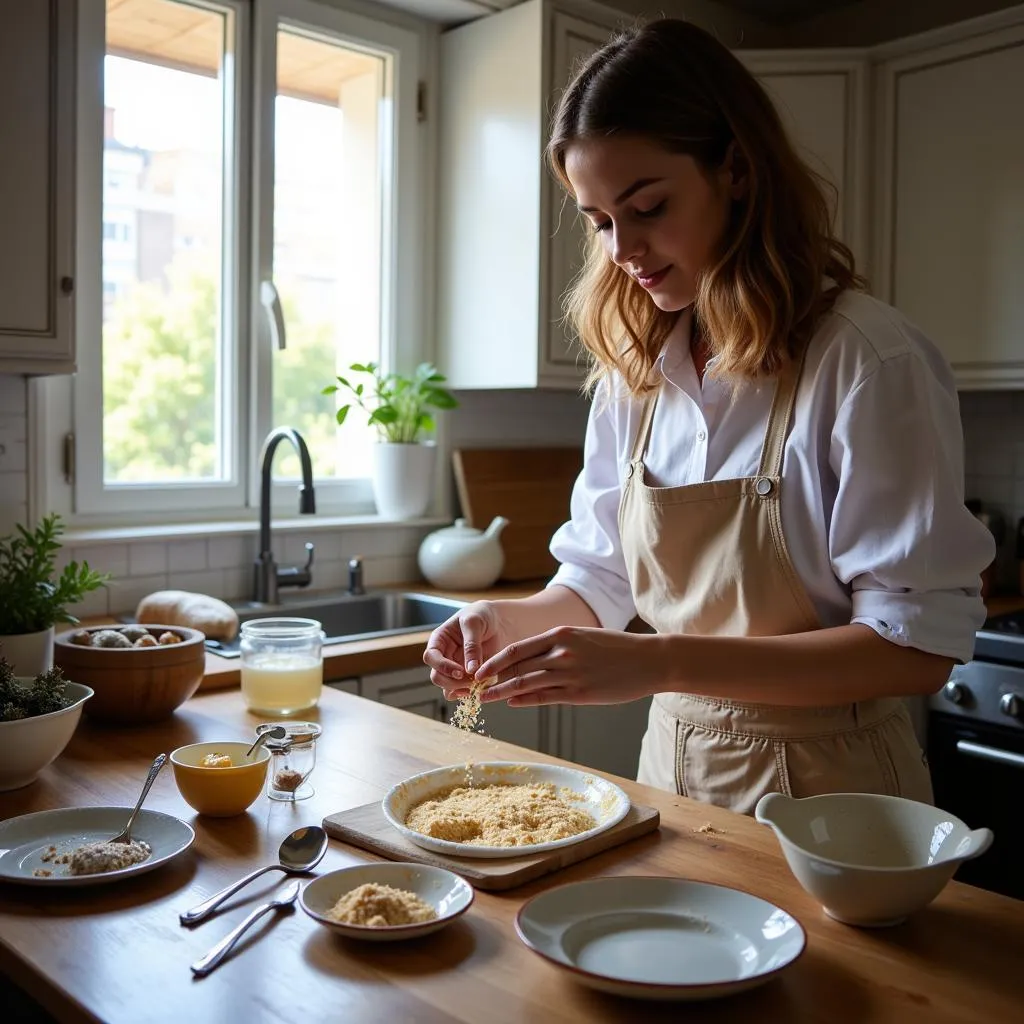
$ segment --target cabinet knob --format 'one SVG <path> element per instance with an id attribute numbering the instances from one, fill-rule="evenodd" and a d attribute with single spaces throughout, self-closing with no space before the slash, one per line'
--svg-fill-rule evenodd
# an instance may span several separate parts
<path id="1" fill-rule="evenodd" d="M 1000 700 L 1000 710 L 1006 715 L 1018 720 L 1024 720 L 1024 700 L 1017 693 L 1005 693 Z"/>
<path id="2" fill-rule="evenodd" d="M 74 288 L 74 277 L 65 275 L 60 279 L 60 289 L 62 293 L 67 296 L 72 295 Z"/>

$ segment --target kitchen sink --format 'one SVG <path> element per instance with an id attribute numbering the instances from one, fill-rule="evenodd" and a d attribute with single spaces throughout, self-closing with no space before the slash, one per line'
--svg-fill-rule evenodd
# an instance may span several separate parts
<path id="1" fill-rule="evenodd" d="M 242 602 L 232 605 L 242 623 L 262 618 L 291 617 L 311 618 L 321 622 L 327 644 L 368 639 L 426 630 L 442 623 L 464 605 L 460 601 L 410 592 L 374 591 L 363 594 L 336 593 L 312 596 L 296 594 L 285 596 L 280 603 L 273 605 Z M 208 648 L 224 657 L 239 657 L 239 638 L 229 641 L 207 641 Z"/>

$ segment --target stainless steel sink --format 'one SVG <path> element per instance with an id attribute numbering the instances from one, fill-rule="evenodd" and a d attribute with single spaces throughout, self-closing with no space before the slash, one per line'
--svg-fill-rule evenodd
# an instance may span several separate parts
<path id="1" fill-rule="evenodd" d="M 378 591 L 354 595 L 345 592 L 319 595 L 290 594 L 278 604 L 271 605 L 246 602 L 233 605 L 241 623 L 261 618 L 288 616 L 316 619 L 321 622 L 328 644 L 422 631 L 440 625 L 463 605 L 459 601 L 409 592 Z M 208 641 L 208 648 L 225 657 L 238 657 L 240 640 L 236 639 L 230 642 Z"/>

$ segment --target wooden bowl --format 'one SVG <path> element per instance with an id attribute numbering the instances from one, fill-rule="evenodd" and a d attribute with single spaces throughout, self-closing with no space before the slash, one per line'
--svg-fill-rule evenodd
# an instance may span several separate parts
<path id="1" fill-rule="evenodd" d="M 92 720 L 124 724 L 144 724 L 166 718 L 197 691 L 205 672 L 205 635 L 200 631 L 186 627 L 145 624 L 144 628 L 155 637 L 168 631 L 183 637 L 180 643 L 140 648 L 110 648 L 79 645 L 71 642 L 71 637 L 82 630 L 77 628 L 55 636 L 54 661 L 69 680 L 85 684 L 93 689 L 94 695 L 84 708 L 84 713 Z M 87 628 L 90 633 L 117 627 L 111 625 Z"/>

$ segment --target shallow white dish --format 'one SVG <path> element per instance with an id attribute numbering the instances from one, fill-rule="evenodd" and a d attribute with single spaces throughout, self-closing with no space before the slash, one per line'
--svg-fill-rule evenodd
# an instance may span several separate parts
<path id="1" fill-rule="evenodd" d="M 591 814 L 597 823 L 593 829 L 564 839 L 531 845 L 510 847 L 484 846 L 453 842 L 424 835 L 404 826 L 410 809 L 436 793 L 452 787 L 466 784 L 466 764 L 459 764 L 433 769 L 410 777 L 392 788 L 383 800 L 383 810 L 386 818 L 405 838 L 423 848 L 450 856 L 489 859 L 529 855 L 573 845 L 614 826 L 626 816 L 630 806 L 629 798 L 620 787 L 594 773 L 556 765 L 509 762 L 472 763 L 472 779 L 475 787 L 498 783 L 524 784 L 551 783 L 572 806 Z"/>
<path id="2" fill-rule="evenodd" d="M 474 898 L 473 888 L 458 875 L 438 867 L 397 862 L 387 862 L 361 865 L 329 872 L 308 883 L 300 894 L 300 904 L 306 913 L 321 924 L 347 937 L 377 942 L 403 940 L 425 936 L 442 928 L 468 910 Z M 374 927 L 345 924 L 326 917 L 327 913 L 346 893 L 366 883 L 376 883 L 411 891 L 433 907 L 438 917 L 423 923 L 386 927 Z"/>
<path id="3" fill-rule="evenodd" d="M 518 936 L 529 948 L 591 988 L 623 996 L 653 1000 L 699 1000 L 728 995 L 761 985 L 798 958 L 806 946 L 804 929 L 790 914 L 767 901 L 735 889 L 677 878 L 624 876 L 601 878 L 556 887 L 525 902 L 515 921 Z"/>
<path id="4" fill-rule="evenodd" d="M 0 881 L 30 885 L 76 887 L 104 884 L 153 870 L 185 851 L 193 842 L 195 835 L 191 827 L 173 816 L 161 812 L 141 809 L 132 828 L 132 838 L 146 842 L 152 849 L 151 856 L 145 861 L 120 870 L 89 875 L 67 875 L 67 866 L 43 861 L 42 856 L 51 845 L 57 847 L 57 856 L 85 843 L 108 840 L 120 832 L 131 814 L 131 807 L 84 807 L 57 809 L 27 814 L 0 822 Z M 54 871 L 50 877 L 38 877 L 32 873 L 36 868 Z"/>

